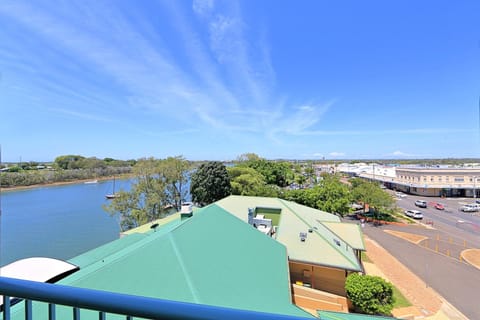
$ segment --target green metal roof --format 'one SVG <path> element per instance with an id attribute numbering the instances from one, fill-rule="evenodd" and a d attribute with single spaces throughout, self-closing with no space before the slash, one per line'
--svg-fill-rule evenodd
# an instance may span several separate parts
<path id="1" fill-rule="evenodd" d="M 125 235 L 127 235 L 135 233 L 143 233 L 150 232 L 151 230 L 151 225 L 156 224 L 160 227 L 173 221 L 177 221 L 178 222 L 180 217 L 180 213 L 179 212 L 172 214 L 163 218 L 155 220 L 150 223 L 145 224 L 140 226 L 136 228 L 131 229 L 122 233 Z"/>
<path id="2" fill-rule="evenodd" d="M 237 196 L 230 196 L 215 203 L 245 222 L 248 222 L 248 208 L 263 207 L 281 208 L 279 225 L 275 239 L 287 247 L 288 255 L 290 260 L 319 265 L 339 268 L 356 271 L 362 271 L 362 267 L 354 253 L 352 243 L 356 245 L 363 242 L 361 232 L 357 232 L 349 236 L 344 239 L 341 233 L 334 233 L 331 229 L 326 227 L 324 223 L 340 223 L 339 217 L 329 213 L 298 204 L 297 203 L 276 198 Z M 308 233 L 306 241 L 302 242 L 299 236 L 300 232 Z"/>
<path id="3" fill-rule="evenodd" d="M 179 223 L 174 221 L 146 234 L 132 234 L 70 260 L 81 266 L 79 271 L 58 282 L 60 284 L 93 289 L 173 300 L 264 312 L 310 317 L 312 316 L 294 305 L 291 300 L 287 254 L 285 247 L 273 239 L 261 233 L 218 206 L 214 204 L 197 211 L 194 216 Z M 71 318 L 71 308 L 57 307 L 57 319 Z M 38 311 L 46 307 L 34 303 L 34 319 L 46 319 L 47 313 Z M 14 306 L 12 319 L 20 319 L 23 314 L 23 306 Z M 88 311 L 82 312 L 82 319 L 98 319 L 98 314 Z"/>
<path id="4" fill-rule="evenodd" d="M 389 319 L 387 320 L 397 319 L 397 318 L 381 316 L 376 316 L 363 314 L 351 313 L 344 313 L 329 311 L 318 311 L 319 319 L 322 320 L 366 320 L 371 319 L 376 320 Z"/>
<path id="5" fill-rule="evenodd" d="M 324 225 L 334 233 L 340 237 L 354 249 L 362 250 L 366 250 L 366 248 L 362 234 L 362 230 L 358 224 L 351 223 L 329 222 L 322 222 L 323 226 Z"/>

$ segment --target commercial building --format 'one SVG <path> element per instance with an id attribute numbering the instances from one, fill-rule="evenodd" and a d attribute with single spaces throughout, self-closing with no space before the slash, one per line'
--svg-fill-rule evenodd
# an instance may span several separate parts
<path id="1" fill-rule="evenodd" d="M 470 167 L 463 167 L 441 166 L 436 167 L 412 166 L 385 166 L 377 164 L 361 164 L 357 165 L 341 164 L 337 170 L 346 173 L 352 176 L 356 176 L 381 183 L 385 187 L 411 194 L 424 196 L 463 197 L 472 197 L 476 198 L 480 197 L 480 168 L 472 166 Z"/>

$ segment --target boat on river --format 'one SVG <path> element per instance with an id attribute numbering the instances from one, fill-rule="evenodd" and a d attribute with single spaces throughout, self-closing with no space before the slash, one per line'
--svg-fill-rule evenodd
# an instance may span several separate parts
<path id="1" fill-rule="evenodd" d="M 115 193 L 115 177 L 113 177 L 113 186 L 112 191 L 113 189 L 112 193 L 108 194 L 105 195 L 106 199 L 110 200 L 116 198 L 118 195 L 119 194 Z"/>

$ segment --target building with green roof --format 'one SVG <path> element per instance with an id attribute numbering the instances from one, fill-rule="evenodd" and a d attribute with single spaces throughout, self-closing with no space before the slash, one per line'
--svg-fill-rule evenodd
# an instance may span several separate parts
<path id="1" fill-rule="evenodd" d="M 213 204 L 198 211 L 190 218 L 182 221 L 178 219 L 155 229 L 149 229 L 144 233 L 133 233 L 68 261 L 78 266 L 79 270 L 56 283 L 71 286 L 164 299 L 263 312 L 308 317 L 312 316 L 293 304 L 290 289 L 287 254 L 284 246 L 273 239 L 263 235 L 217 205 Z M 43 304 L 34 303 L 33 310 L 36 319 L 47 319 Z M 22 319 L 24 315 L 23 304 L 17 304 L 12 309 L 12 319 Z M 71 318 L 71 309 L 58 306 L 57 319 Z M 98 319 L 98 314 L 86 312 L 82 314 L 82 319 Z"/>
<path id="2" fill-rule="evenodd" d="M 356 224 L 341 223 L 339 216 L 281 199 L 274 198 L 235 196 L 229 196 L 217 202 L 216 204 L 245 222 L 249 223 L 248 210 L 255 216 L 272 220 L 274 225 L 271 236 L 286 247 L 289 261 L 290 278 L 293 284 L 293 296 L 298 301 L 304 301 L 300 305 L 312 308 L 325 305 L 299 296 L 296 291 L 304 293 L 304 289 L 297 286 L 307 287 L 342 297 L 346 297 L 345 286 L 346 277 L 352 272 L 363 272 L 363 267 L 361 261 L 361 251 L 365 250 L 361 228 Z M 346 311 L 346 303 L 344 299 L 340 306 L 331 305 L 331 310 L 340 311 Z M 308 296 L 314 295 L 312 291 Z M 338 298 L 335 303 L 342 299 Z"/>
<path id="3" fill-rule="evenodd" d="M 337 216 L 277 198 L 230 196 L 211 205 L 198 209 L 193 214 L 183 212 L 127 232 L 119 239 L 69 260 L 72 265 L 78 266 L 79 270 L 57 282 L 64 285 L 171 300 L 278 314 L 311 317 L 318 310 L 349 312 L 344 287 L 346 277 L 350 272 L 363 272 L 359 253 L 365 249 L 360 228 L 356 225 L 342 223 Z M 20 304 L 13 307 L 12 319 L 22 319 L 24 309 Z M 58 307 L 57 318 L 62 319 L 71 315 L 71 309 Z M 82 319 L 96 319 L 99 315 L 86 311 Z M 46 307 L 34 302 L 34 312 Z M 34 319 L 41 319 L 45 313 L 38 312 Z"/>

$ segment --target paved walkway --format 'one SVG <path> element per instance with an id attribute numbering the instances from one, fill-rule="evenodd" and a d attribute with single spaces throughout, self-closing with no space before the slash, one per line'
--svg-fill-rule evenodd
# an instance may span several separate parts
<path id="1" fill-rule="evenodd" d="M 408 300 L 412 303 L 412 307 L 397 309 L 393 310 L 393 315 L 398 318 L 411 319 L 445 320 L 449 319 L 456 320 L 466 320 L 467 318 L 441 296 L 426 284 L 380 245 L 365 235 L 365 241 L 367 249 L 366 253 L 368 257 L 374 263 L 364 263 L 366 272 L 368 274 L 381 276 L 396 286 Z"/>

